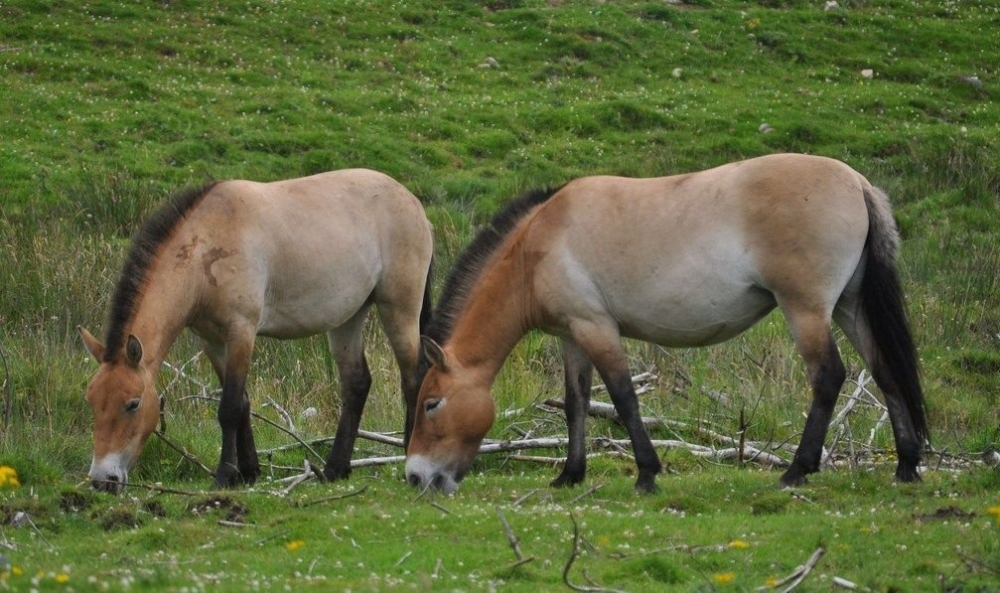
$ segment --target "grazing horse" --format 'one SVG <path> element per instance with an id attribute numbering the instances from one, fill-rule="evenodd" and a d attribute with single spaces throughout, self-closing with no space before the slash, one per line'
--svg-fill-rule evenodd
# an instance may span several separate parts
<path id="1" fill-rule="evenodd" d="M 363 330 L 369 308 L 375 305 L 399 367 L 407 412 L 405 435 L 409 435 L 419 383 L 417 372 L 421 330 L 430 317 L 429 278 L 433 246 L 430 224 L 418 199 L 394 179 L 372 170 L 352 169 L 269 183 L 236 180 L 219 182 L 181 194 L 147 220 L 136 236 L 112 297 L 105 346 L 80 327 L 85 345 L 100 365 L 85 394 L 95 416 L 93 459 L 89 475 L 95 487 L 119 493 L 144 444 L 157 425 L 160 408 L 154 379 L 171 345 L 186 326 L 204 341 L 204 350 L 223 387 L 217 416 L 222 430 L 221 458 L 213 480 L 218 488 L 253 483 L 260 473 L 245 385 L 256 335 L 290 340 L 325 332 L 339 373 L 343 401 L 338 430 L 323 473 L 329 479 L 348 477 L 354 442 L 372 379 L 363 350 Z"/>
<path id="2" fill-rule="evenodd" d="M 584 432 L 593 368 L 597 370 L 630 437 L 638 468 L 637 491 L 653 491 L 661 464 L 642 423 L 621 337 L 630 337 L 670 347 L 698 347 L 726 341 L 748 329 L 777 306 L 783 312 L 807 371 L 814 399 L 792 465 L 781 477 L 782 485 L 803 485 L 806 475 L 818 470 L 827 427 L 846 373 L 832 335 L 831 320 L 835 320 L 871 370 L 887 402 L 898 453 L 897 480 L 919 481 L 918 464 L 927 429 L 917 360 L 894 262 L 899 238 L 886 196 L 850 167 L 833 159 L 782 153 L 729 164 L 701 172 L 645 180 L 600 176 L 577 179 L 555 191 L 531 193 L 501 211 L 455 263 L 423 345 L 430 366 L 420 389 L 413 432 L 407 449 L 406 476 L 411 485 L 453 492 L 470 467 L 496 413 L 489 390 L 506 357 L 525 333 L 535 327 L 562 339 L 569 441 L 567 462 L 553 486 L 578 484 L 585 476 Z"/>

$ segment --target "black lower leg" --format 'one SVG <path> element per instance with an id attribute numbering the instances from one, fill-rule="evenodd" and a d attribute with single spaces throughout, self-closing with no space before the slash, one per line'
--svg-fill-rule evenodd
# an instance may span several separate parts
<path id="1" fill-rule="evenodd" d="M 342 387 L 342 411 L 333 447 L 328 457 L 323 473 L 327 479 L 332 480 L 348 478 L 351 470 L 350 462 L 362 414 L 371 385 L 371 377 L 366 360 L 362 357 L 358 362 L 352 365 L 343 365 L 340 371 Z"/>
<path id="2" fill-rule="evenodd" d="M 807 474 L 819 471 L 823 446 L 828 426 L 841 388 L 846 378 L 846 371 L 835 345 L 831 339 L 826 355 L 814 368 L 810 373 L 813 393 L 813 400 L 806 422 L 802 438 L 791 465 L 781 478 L 781 483 L 786 486 L 797 486 L 805 483 Z"/>

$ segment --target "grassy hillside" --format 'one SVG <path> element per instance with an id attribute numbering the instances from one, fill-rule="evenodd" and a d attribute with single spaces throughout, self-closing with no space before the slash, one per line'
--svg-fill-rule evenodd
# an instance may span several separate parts
<path id="1" fill-rule="evenodd" d="M 898 490 L 880 490 L 890 479 L 892 436 L 875 408 L 859 410 L 830 443 L 850 469 L 814 479 L 825 531 L 851 506 L 883 510 L 875 532 L 858 517 L 842 535 L 874 537 L 868 545 L 918 547 L 924 554 L 897 570 L 889 559 L 828 554 L 825 560 L 873 589 L 944 582 L 973 587 L 1000 569 L 987 508 L 996 505 L 997 472 L 978 466 L 980 452 L 1000 448 L 1000 96 L 996 40 L 1000 11 L 993 2 L 844 0 L 830 10 L 819 0 L 653 2 L 557 0 L 265 2 L 22 2 L 0 3 L 0 351 L 2 358 L 0 464 L 17 468 L 23 488 L 0 496 L 0 526 L 24 508 L 45 519 L 39 534 L 67 554 L 78 575 L 86 564 L 70 541 L 92 537 L 106 514 L 162 518 L 142 503 L 87 497 L 85 513 L 67 516 L 65 488 L 82 480 L 91 457 L 91 414 L 81 395 L 94 368 L 73 328 L 81 323 L 99 335 L 130 234 L 150 209 L 183 187 L 223 178 L 280 179 L 345 167 L 372 167 L 396 177 L 421 197 L 436 230 L 439 282 L 452 259 L 499 204 L 528 188 L 598 173 L 651 176 L 699 169 L 746 157 L 789 150 L 843 159 L 891 194 L 904 238 L 900 266 L 921 358 L 935 451 L 929 458 L 927 486 L 902 491 L 914 513 L 894 505 Z M 797 443 L 808 398 L 805 377 L 780 316 L 772 316 L 742 339 L 701 351 L 669 351 L 642 344 L 629 345 L 636 371 L 653 370 L 660 378 L 642 399 L 643 413 L 771 443 Z M 674 450 L 664 456 L 681 487 L 640 506 L 649 513 L 700 512 L 729 526 L 679 543 L 698 546 L 759 537 L 776 545 L 814 506 L 766 491 L 779 474 L 708 464 Z M 337 414 L 337 380 L 320 337 L 293 344 L 260 343 L 249 386 L 258 412 L 279 422 L 278 407 L 291 412 L 302 439 L 329 436 Z M 635 588 L 663 582 L 687 589 L 726 585 L 712 575 L 737 573 L 736 587 L 752 588 L 806 560 L 820 535 L 813 530 L 774 549 L 708 561 L 695 554 L 615 557 L 598 534 L 586 553 L 603 560 L 600 582 Z M 561 420 L 532 407 L 562 390 L 558 354 L 552 340 L 531 334 L 514 353 L 496 385 L 499 410 L 523 410 L 498 421 L 491 437 L 565 433 Z M 215 464 L 219 437 L 212 404 L 189 396 L 211 396 L 215 381 L 189 336 L 176 344 L 161 382 L 168 399 L 169 437 L 207 465 Z M 450 510 L 462 520 L 483 521 L 481 506 L 505 505 L 554 476 L 551 468 L 494 457 L 482 460 Z M 554 561 L 524 573 L 470 555 L 468 571 L 487 576 L 454 586 L 478 588 L 502 581 L 519 588 L 558 587 L 569 529 L 561 514 L 556 536 L 537 536 Z M 375 382 L 363 427 L 395 431 L 402 423 L 394 365 L 376 324 L 372 324 L 370 359 Z M 616 484 L 600 497 L 610 525 L 648 536 L 628 492 L 632 462 L 611 457 L 594 462 L 598 479 Z M 152 440 L 133 478 L 198 490 L 208 482 L 200 469 L 161 441 Z M 434 564 L 406 574 L 405 548 L 394 548 L 336 583 L 379 590 L 392 583 L 366 580 L 372 571 L 426 587 Z M 378 483 L 394 521 L 411 499 L 393 470 L 360 470 L 361 479 Z M 146 555 L 165 545 L 154 519 L 114 539 L 117 560 L 135 543 Z M 916 516 L 949 506 L 961 513 L 934 526 L 934 545 L 908 538 Z M 215 535 L 174 501 L 163 512 L 195 541 Z M 499 533 L 491 510 L 488 528 L 450 531 L 448 540 L 465 547 Z M 289 436 L 261 422 L 257 445 L 269 449 L 289 442 Z M 197 584 L 152 562 L 149 584 Z M 255 499 L 245 503 L 297 525 L 309 519 Z M 229 559 L 268 548 L 219 537 Z M 420 504 L 415 531 L 426 536 L 441 512 Z M 302 450 L 274 453 L 274 464 L 301 468 Z M 619 426 L 592 422 L 591 435 L 621 438 Z M 102 581 L 121 568 L 111 559 L 88 570 Z M 663 431 L 655 436 L 705 442 L 698 431 Z M 4 527 L 0 538 L 26 541 L 37 532 Z M 357 456 L 399 452 L 363 441 Z M 728 493 L 743 489 L 746 509 L 726 506 Z M 35 571 L 42 559 L 0 550 Z M 553 505 L 572 510 L 576 494 L 557 493 Z M 640 542 L 644 550 L 662 549 L 659 532 Z M 765 519 L 750 511 L 758 497 L 766 503 Z M 862 370 L 854 354 L 847 357 L 852 378 Z M 239 571 L 218 582 L 239 587 Z M 320 413 L 305 420 L 297 414 L 310 406 Z M 683 494 L 684 479 L 692 481 L 697 495 Z M 530 512 L 552 511 L 547 501 Z"/>

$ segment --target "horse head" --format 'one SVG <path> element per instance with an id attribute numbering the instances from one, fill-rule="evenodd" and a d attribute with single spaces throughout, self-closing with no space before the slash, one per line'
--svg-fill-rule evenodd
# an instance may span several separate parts
<path id="1" fill-rule="evenodd" d="M 85 329 L 79 328 L 84 344 L 101 366 L 87 387 L 86 398 L 94 413 L 94 451 L 89 476 L 94 488 L 119 494 L 126 484 L 128 471 L 138 458 L 145 442 L 155 429 L 159 418 L 159 401 L 155 388 L 154 379 L 141 363 L 143 355 L 142 344 L 134 335 L 129 335 L 123 351 L 108 357 L 104 346 Z"/>
<path id="2" fill-rule="evenodd" d="M 454 492 L 472 464 L 484 437 L 492 425 L 496 413 L 488 382 L 468 370 L 455 357 L 429 338 L 423 338 L 424 352 L 432 364 L 425 377 L 418 395 L 414 428 L 409 441 L 405 471 L 409 484 L 422 489 L 433 488 L 449 494 Z"/>

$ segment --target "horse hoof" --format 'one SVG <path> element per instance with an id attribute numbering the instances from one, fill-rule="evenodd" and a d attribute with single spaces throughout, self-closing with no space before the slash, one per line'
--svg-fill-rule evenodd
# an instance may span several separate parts
<path id="1" fill-rule="evenodd" d="M 635 483 L 635 491 L 640 494 L 653 494 L 657 493 L 659 489 L 655 482 L 655 479 L 645 480 L 641 478 Z"/>
<path id="2" fill-rule="evenodd" d="M 902 468 L 898 468 L 895 477 L 897 482 L 906 483 L 917 483 L 922 481 L 922 478 L 915 468 L 904 469 Z"/>
<path id="3" fill-rule="evenodd" d="M 806 485 L 808 481 L 805 474 L 797 471 L 793 471 L 790 469 L 781 476 L 780 481 L 781 488 L 792 488 Z"/>
<path id="4" fill-rule="evenodd" d="M 584 478 L 581 474 L 580 476 L 564 473 L 562 473 L 556 478 L 550 482 L 550 487 L 557 488 L 570 487 L 575 486 L 583 482 Z"/>

